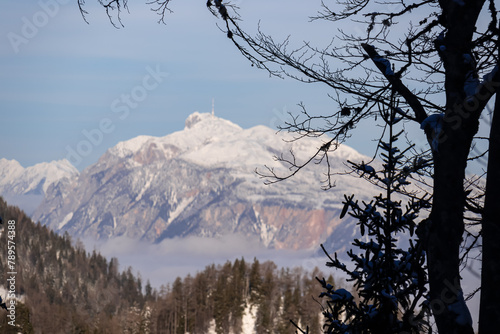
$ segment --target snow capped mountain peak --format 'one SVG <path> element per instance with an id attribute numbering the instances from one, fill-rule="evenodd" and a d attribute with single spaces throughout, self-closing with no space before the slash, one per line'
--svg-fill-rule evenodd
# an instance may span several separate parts
<path id="1" fill-rule="evenodd" d="M 29 214 L 36 208 L 43 198 L 50 186 L 59 182 L 60 180 L 73 178 L 79 174 L 78 170 L 67 160 L 63 159 L 58 161 L 44 162 L 25 168 L 15 160 L 0 159 L 0 192 L 5 199 L 11 204 L 19 206 Z"/>
<path id="2" fill-rule="evenodd" d="M 9 180 L 15 179 L 21 175 L 24 169 L 20 164 L 20 163 L 15 160 L 10 160 L 3 158 L 1 159 L 0 160 L 0 187 L 5 184 L 9 182 Z"/>
<path id="3" fill-rule="evenodd" d="M 157 137 L 144 135 L 120 142 L 116 145 L 108 150 L 108 153 L 119 159 L 131 157 L 136 157 L 143 163 L 147 161 L 151 162 L 155 159 L 145 159 L 136 156 L 139 155 L 143 156 L 145 151 L 159 159 L 168 159 L 185 152 L 196 150 L 207 144 L 237 133 L 243 131 L 243 129 L 230 121 L 219 118 L 209 113 L 203 113 L 195 112 L 187 117 L 184 129 L 167 135 L 163 137 Z M 107 159 L 105 154 L 102 158 Z"/>
<path id="4" fill-rule="evenodd" d="M 191 151 L 196 150 L 211 143 L 221 141 L 240 133 L 244 130 L 239 126 L 227 120 L 219 118 L 209 113 L 204 113 L 194 112 L 186 118 L 184 130 L 165 137 L 164 139 L 177 146 L 184 151 Z"/>
<path id="5" fill-rule="evenodd" d="M 304 138 L 298 141 L 290 141 L 292 134 L 284 133 L 278 133 L 270 128 L 260 125 L 246 130 L 229 121 L 215 116 L 209 113 L 194 112 L 186 118 L 184 129 L 167 135 L 163 137 L 141 136 L 119 143 L 107 151 L 114 157 L 110 160 L 108 153 L 100 159 L 104 166 L 115 163 L 115 158 L 122 160 L 128 165 L 157 163 L 161 164 L 168 160 L 176 158 L 201 166 L 214 168 L 218 167 L 233 168 L 245 172 L 251 177 L 255 177 L 254 169 L 265 165 L 286 170 L 290 166 L 284 166 L 280 163 L 273 160 L 273 155 L 289 152 L 291 148 L 299 159 L 307 159 L 314 154 L 323 143 L 321 139 L 315 138 Z M 350 147 L 342 145 L 332 154 L 339 160 L 359 160 L 364 157 Z"/>
<path id="6" fill-rule="evenodd" d="M 133 154 L 140 150 L 144 144 L 149 140 L 156 137 L 149 136 L 143 135 L 124 141 L 120 142 L 116 145 L 108 150 L 108 153 L 120 158 L 124 158 Z"/>
<path id="7" fill-rule="evenodd" d="M 45 193 L 50 185 L 65 177 L 70 178 L 79 174 L 78 170 L 66 159 L 61 160 L 48 162 L 44 162 L 36 164 L 25 169 L 23 174 L 25 179 L 32 181 L 29 188 L 33 190 L 36 183 L 38 187 L 42 181 L 41 190 Z"/>
<path id="8" fill-rule="evenodd" d="M 191 129 L 196 130 L 212 131 L 223 128 L 227 130 L 231 128 L 235 130 L 241 130 L 241 127 L 229 121 L 215 116 L 215 115 L 208 113 L 201 113 L 197 111 L 188 116 L 185 122 L 185 130 Z"/>
<path id="9" fill-rule="evenodd" d="M 84 170 L 77 178 L 50 188 L 44 201 L 34 213 L 34 218 L 60 232 L 67 231 L 75 237 L 90 237 L 102 239 L 124 236 L 157 242 L 167 238 L 195 236 L 214 237 L 235 233 L 256 239 L 266 247 L 299 249 L 313 247 L 330 235 L 339 223 L 338 216 L 344 193 L 361 192 L 366 193 L 366 185 L 355 177 L 328 192 L 319 191 L 325 170 L 325 165 L 313 163 L 289 180 L 267 187 L 254 171 L 267 172 L 266 165 L 280 175 L 290 174 L 290 169 L 286 162 L 275 160 L 272 156 L 290 155 L 300 163 L 309 160 L 329 138 L 304 138 L 294 142 L 288 133 L 275 131 L 265 125 L 244 129 L 229 121 L 216 117 L 212 114 L 194 112 L 186 120 L 184 129 L 161 137 L 141 136 L 122 142 L 111 148 L 93 165 Z M 345 171 L 345 160 L 360 161 L 370 159 L 346 146 L 339 146 L 330 156 L 332 171 Z"/>
<path id="10" fill-rule="evenodd" d="M 25 168 L 15 160 L 9 160 L 2 158 L 0 161 L 0 189 L 5 193 L 13 193 L 20 195 L 27 193 L 43 194 L 51 184 L 65 177 L 70 178 L 78 174 L 78 171 L 68 160 L 64 159 L 58 161 L 44 162 Z"/>

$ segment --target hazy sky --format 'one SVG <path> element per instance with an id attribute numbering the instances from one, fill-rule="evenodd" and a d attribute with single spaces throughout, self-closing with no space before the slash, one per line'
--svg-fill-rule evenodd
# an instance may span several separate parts
<path id="1" fill-rule="evenodd" d="M 58 160 L 68 156 L 68 152 L 80 150 L 81 161 L 72 160 L 80 170 L 95 161 L 108 148 L 120 141 L 143 135 L 163 136 L 174 131 L 183 130 L 185 118 L 194 111 L 209 112 L 214 97 L 216 115 L 234 122 L 245 128 L 260 124 L 273 127 L 283 122 L 287 110 L 298 112 L 297 103 L 304 101 L 312 112 L 330 112 L 334 105 L 320 85 L 307 85 L 288 80 L 272 78 L 265 72 L 252 67 L 218 28 L 219 21 L 207 10 L 204 1 L 180 0 L 171 2 L 174 13 L 167 15 L 167 25 L 157 24 L 158 17 L 142 2 L 130 1 L 130 14 L 123 12 L 122 17 L 125 28 L 117 29 L 110 24 L 103 9 L 96 5 L 97 1 L 87 1 L 89 25 L 83 21 L 75 0 L 45 0 L 24 2 L 9 0 L 2 2 L 0 14 L 0 107 L 2 118 L 0 156 L 17 160 L 25 167 L 44 161 Z M 308 23 L 308 16 L 313 15 L 318 8 L 307 6 L 296 0 L 287 2 L 291 6 L 279 10 L 267 1 L 237 1 L 245 20 L 244 25 L 255 31 L 261 17 L 261 28 L 283 38 L 290 32 L 298 41 L 315 36 L 312 32 L 321 27 L 321 23 Z M 86 135 L 94 138 L 91 148 L 81 143 L 87 140 Z M 265 15 L 273 10 L 283 15 L 277 16 Z M 262 5 L 267 3 L 265 12 L 261 10 Z M 102 139 L 96 132 L 102 132 Z"/>
<path id="2" fill-rule="evenodd" d="M 166 16 L 167 25 L 156 23 L 159 17 L 142 1 L 129 1 L 130 13 L 122 12 L 123 29 L 115 29 L 96 0 L 87 0 L 88 24 L 82 19 L 76 0 L 49 0 L 29 1 L 5 0 L 0 7 L 0 101 L 1 123 L 0 157 L 17 160 L 25 167 L 41 162 L 68 158 L 80 170 L 93 163 L 110 147 L 139 135 L 163 136 L 183 128 L 186 117 L 194 111 L 209 112 L 214 97 L 216 114 L 245 128 L 260 124 L 275 127 L 288 118 L 287 111 L 298 114 L 298 102 L 303 102 L 312 114 L 331 114 L 337 107 L 327 94 L 333 92 L 318 84 L 305 84 L 286 79 L 270 78 L 267 72 L 253 68 L 218 27 L 221 22 L 206 9 L 205 0 L 172 0 L 171 8 L 174 12 Z M 284 2 L 263 0 L 235 0 L 243 19 L 242 25 L 248 31 L 255 32 L 259 23 L 262 30 L 281 41 L 290 34 L 293 41 L 311 41 L 314 45 L 326 46 L 339 28 L 363 35 L 365 27 L 355 23 L 334 27 L 330 22 L 310 21 L 320 8 L 320 4 L 294 0 Z M 361 124 L 347 143 L 362 153 L 372 155 L 376 144 L 372 141 L 380 130 L 369 120 Z M 427 145 L 421 130 L 411 139 L 420 147 Z"/>

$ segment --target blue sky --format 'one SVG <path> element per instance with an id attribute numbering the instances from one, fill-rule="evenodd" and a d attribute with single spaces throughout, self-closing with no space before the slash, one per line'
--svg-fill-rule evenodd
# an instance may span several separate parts
<path id="1" fill-rule="evenodd" d="M 158 16 L 142 1 L 129 1 L 130 14 L 124 12 L 121 17 L 125 27 L 117 30 L 110 24 L 104 10 L 93 0 L 87 0 L 88 24 L 82 19 L 75 0 L 46 0 L 30 1 L 4 0 L 0 12 L 0 102 L 1 124 L 0 157 L 17 160 L 25 167 L 41 162 L 68 158 L 80 170 L 93 163 L 109 148 L 124 140 L 140 135 L 162 136 L 183 129 L 186 117 L 194 111 L 209 112 L 214 97 L 216 114 L 245 128 L 260 124 L 275 127 L 290 118 L 285 112 L 299 113 L 298 103 L 303 102 L 312 114 L 331 114 L 337 107 L 327 94 L 332 92 L 318 84 L 305 84 L 286 79 L 271 78 L 266 72 L 253 67 L 238 51 L 217 25 L 220 21 L 210 14 L 202 0 L 173 0 L 171 9 L 175 12 L 167 15 L 167 25 L 157 24 Z M 290 34 L 295 42 L 308 41 L 324 46 L 329 43 L 337 28 L 326 22 L 308 20 L 320 9 L 320 0 L 312 6 L 310 2 L 290 0 L 285 3 L 262 0 L 236 0 L 243 18 L 242 26 L 252 33 L 260 23 L 261 29 L 281 41 Z M 380 130 L 370 121 L 359 126 L 347 144 L 367 155 L 374 154 L 375 139 Z M 421 131 L 411 138 L 420 146 L 425 146 L 425 139 Z M 343 29 L 362 33 L 364 28 L 353 23 Z M 78 152 L 76 158 L 69 152 Z"/>
<path id="2" fill-rule="evenodd" d="M 81 161 L 72 160 L 80 170 L 92 163 L 110 147 L 121 141 L 140 135 L 162 136 L 183 128 L 186 117 L 194 111 L 210 112 L 213 97 L 217 116 L 230 120 L 245 128 L 260 124 L 273 127 L 282 122 L 286 110 L 298 112 L 296 104 L 302 101 L 312 110 L 322 111 L 334 107 L 322 86 L 301 84 L 290 80 L 272 78 L 265 72 L 252 67 L 218 28 L 216 19 L 208 11 L 203 1 L 185 0 L 172 2 L 173 13 L 167 16 L 167 25 L 158 24 L 156 15 L 142 2 L 130 2 L 130 14 L 123 13 L 124 28 L 116 29 L 108 21 L 103 10 L 96 5 L 97 1 L 87 1 L 88 25 L 82 19 L 75 0 L 45 0 L 25 2 L 9 0 L 2 3 L 0 14 L 0 108 L 2 115 L 0 157 L 17 160 L 25 167 L 44 161 L 58 160 L 67 157 L 70 150 L 80 150 Z M 283 27 L 296 27 L 296 38 L 306 37 L 307 32 L 299 26 L 308 26 L 308 15 L 314 14 L 315 8 L 308 14 L 300 8 L 290 9 L 279 18 L 256 15 L 261 13 L 256 3 L 242 0 L 239 4 L 247 26 L 255 30 L 260 16 L 264 28 L 285 37 Z M 126 115 L 117 108 L 127 106 L 123 98 L 129 95 L 133 103 Z M 89 147 L 81 144 L 86 138 L 84 133 L 94 134 L 94 143 Z M 151 76 L 151 71 L 161 73 L 159 82 Z M 95 133 L 103 129 L 101 137 Z M 149 88 L 144 90 L 144 81 Z"/>

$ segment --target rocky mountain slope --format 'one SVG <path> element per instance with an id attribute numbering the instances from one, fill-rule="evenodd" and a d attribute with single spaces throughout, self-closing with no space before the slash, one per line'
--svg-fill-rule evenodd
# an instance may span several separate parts
<path id="1" fill-rule="evenodd" d="M 286 173 L 287 166 L 273 160 L 272 156 L 289 152 L 291 147 L 299 160 L 304 160 L 322 144 L 321 140 L 305 139 L 291 143 L 283 140 L 287 134 L 276 134 L 274 130 L 263 126 L 243 129 L 232 123 L 209 114 L 193 113 L 186 121 L 184 130 L 162 137 L 140 136 L 118 144 L 107 151 L 98 162 L 72 177 L 53 184 L 47 189 L 45 198 L 32 217 L 58 232 L 68 231 L 72 236 L 105 239 L 122 236 L 156 242 L 169 238 L 192 236 L 215 237 L 234 233 L 258 239 L 261 244 L 269 248 L 304 249 L 316 247 L 334 233 L 340 223 L 338 218 L 344 193 L 367 194 L 366 182 L 350 176 L 338 176 L 337 187 L 327 191 L 320 190 L 320 181 L 324 179 L 324 166 L 314 165 L 286 181 L 268 186 L 254 173 L 256 168 L 263 170 L 264 165 L 275 168 L 279 172 Z M 357 161 L 370 160 L 349 147 L 341 145 L 330 162 L 335 170 L 342 171 L 346 169 L 344 163 L 347 159 Z"/>

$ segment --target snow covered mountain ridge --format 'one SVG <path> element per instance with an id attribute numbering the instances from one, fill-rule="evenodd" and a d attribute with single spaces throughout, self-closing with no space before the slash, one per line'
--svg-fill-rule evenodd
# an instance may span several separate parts
<path id="1" fill-rule="evenodd" d="M 0 186 L 3 192 L 13 192 L 19 194 L 26 194 L 28 193 L 41 194 L 45 193 L 48 187 L 55 182 L 65 177 L 69 178 L 79 174 L 78 170 L 67 160 L 63 159 L 58 161 L 44 162 L 25 168 L 19 164 L 16 160 L 8 160 L 2 157 L 0 160 Z"/>
<path id="2" fill-rule="evenodd" d="M 29 215 L 39 205 L 47 190 L 52 184 L 56 183 L 65 178 L 69 179 L 74 177 L 79 174 L 78 170 L 66 159 L 55 161 L 41 163 L 25 168 L 15 160 L 8 160 L 3 157 L 0 161 L 0 193 L 10 204 L 19 206 L 25 210 Z"/>
<path id="3" fill-rule="evenodd" d="M 257 167 L 273 164 L 272 157 L 268 153 L 281 154 L 280 148 L 292 145 L 285 145 L 283 139 L 292 137 L 282 133 L 276 134 L 274 130 L 264 126 L 258 126 L 247 129 L 243 129 L 234 123 L 217 117 L 211 114 L 195 112 L 186 119 L 184 130 L 173 133 L 163 137 L 141 136 L 119 143 L 114 147 L 108 150 L 108 154 L 120 159 L 132 156 L 138 152 L 154 145 L 156 153 L 161 154 L 167 159 L 178 157 L 190 162 L 201 166 L 222 167 L 240 167 L 244 168 L 250 165 Z M 294 143 L 293 148 L 304 158 L 312 154 L 321 144 L 316 141 L 306 139 Z M 362 156 L 351 148 L 343 144 L 334 155 L 344 159 L 357 158 Z M 279 167 L 276 163 L 274 166 Z"/>
<path id="4" fill-rule="evenodd" d="M 76 170 L 69 176 L 47 185 L 43 201 L 34 213 L 33 218 L 59 232 L 67 231 L 73 236 L 103 240 L 123 236 L 157 243 L 165 239 L 193 236 L 214 238 L 234 234 L 242 235 L 271 248 L 306 249 L 317 246 L 337 231 L 334 240 L 347 240 L 352 233 L 352 227 L 340 224 L 339 215 L 344 194 L 369 194 L 366 183 L 358 178 L 339 176 L 336 187 L 326 192 L 320 189 L 325 170 L 323 166 L 313 164 L 289 180 L 268 186 L 255 173 L 255 169 L 264 170 L 264 164 L 281 173 L 289 172 L 287 166 L 272 158 L 276 155 L 285 154 L 293 149 L 296 158 L 305 162 L 324 142 L 320 139 L 307 138 L 290 142 L 290 136 L 260 125 L 246 130 L 233 123 L 210 114 L 194 112 L 186 120 L 184 129 L 162 137 L 140 136 L 117 144 L 100 157 L 98 161 L 78 174 Z M 345 160 L 362 162 L 371 159 L 342 144 L 331 156 L 330 162 L 336 171 L 345 171 Z"/>

